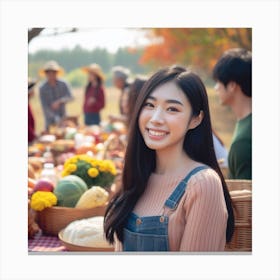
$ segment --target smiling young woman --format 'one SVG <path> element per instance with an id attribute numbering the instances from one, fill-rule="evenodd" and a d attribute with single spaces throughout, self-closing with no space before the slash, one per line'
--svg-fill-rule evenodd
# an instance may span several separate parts
<path id="1" fill-rule="evenodd" d="M 224 251 L 226 242 L 230 240 L 233 233 L 234 220 L 230 197 L 228 190 L 216 159 L 214 150 L 210 117 L 206 90 L 200 78 L 183 67 L 174 66 L 159 70 L 146 82 L 139 95 L 132 118 L 125 159 L 121 190 L 110 203 L 106 211 L 104 224 L 106 237 L 110 243 L 116 242 L 116 251 Z"/>
<path id="2" fill-rule="evenodd" d="M 182 151 L 183 144 L 185 136 L 188 130 L 196 127 L 201 121 L 203 117 L 203 112 L 201 111 L 198 116 L 192 116 L 192 111 L 190 103 L 183 92 L 175 83 L 171 81 L 164 84 L 155 89 L 151 95 L 149 95 L 141 111 L 139 118 L 139 128 L 146 144 L 149 148 L 157 151 L 157 158 L 161 158 L 160 155 L 163 154 L 163 162 L 170 161 L 170 157 L 178 158 L 181 154 L 186 155 Z M 177 169 L 178 166 L 171 164 L 171 168 Z M 157 167 L 160 167 L 158 163 Z"/>

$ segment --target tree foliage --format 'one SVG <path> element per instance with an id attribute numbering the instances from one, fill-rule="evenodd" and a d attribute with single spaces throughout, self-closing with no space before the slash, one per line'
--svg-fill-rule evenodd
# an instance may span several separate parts
<path id="1" fill-rule="evenodd" d="M 173 64 L 181 64 L 194 67 L 195 68 L 203 69 L 206 73 L 210 71 L 217 60 L 226 49 L 240 47 L 252 50 L 252 36 L 250 28 L 154 28 L 147 31 L 147 36 L 150 40 L 151 44 L 144 48 L 143 54 L 140 60 L 140 63 L 145 64 L 149 64 L 155 67 Z"/>
<path id="2" fill-rule="evenodd" d="M 66 73 L 65 78 L 70 82 L 72 86 L 77 86 L 84 85 L 84 76 L 78 71 L 83 66 L 93 63 L 98 63 L 106 75 L 106 85 L 112 85 L 112 75 L 111 70 L 114 65 L 121 65 L 130 69 L 132 73 L 132 76 L 136 74 L 142 74 L 146 73 L 147 69 L 144 65 L 140 65 L 139 61 L 142 54 L 142 50 L 133 50 L 129 48 L 119 48 L 116 53 L 111 53 L 102 48 L 96 48 L 92 50 L 87 50 L 77 45 L 74 49 L 63 49 L 58 51 L 52 50 L 42 50 L 38 51 L 33 54 L 29 54 L 28 59 L 28 73 L 30 77 L 38 78 L 38 72 L 48 60 L 56 60 L 64 69 Z"/>

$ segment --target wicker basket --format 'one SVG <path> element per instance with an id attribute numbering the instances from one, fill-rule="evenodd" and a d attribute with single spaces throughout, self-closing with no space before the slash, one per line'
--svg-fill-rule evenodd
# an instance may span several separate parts
<path id="1" fill-rule="evenodd" d="M 42 211 L 37 212 L 37 222 L 44 234 L 57 236 L 60 230 L 64 229 L 68 224 L 76 220 L 98 216 L 104 216 L 106 208 L 106 206 L 92 208 L 90 209 L 82 209 L 66 207 L 61 207 L 56 206 L 47 208 Z"/>
<path id="2" fill-rule="evenodd" d="M 227 185 L 230 193 L 233 205 L 234 212 L 235 218 L 235 227 L 233 236 L 231 242 L 226 245 L 225 251 L 252 251 L 252 180 L 226 180 Z"/>

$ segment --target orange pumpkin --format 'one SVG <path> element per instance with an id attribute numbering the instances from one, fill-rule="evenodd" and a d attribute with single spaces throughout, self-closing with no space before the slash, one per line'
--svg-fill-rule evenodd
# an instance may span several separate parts
<path id="1" fill-rule="evenodd" d="M 28 188 L 30 188 L 34 189 L 36 182 L 37 181 L 33 178 L 28 177 Z"/>
<path id="2" fill-rule="evenodd" d="M 90 151 L 91 152 L 94 154 L 98 153 L 97 152 L 97 150 L 94 144 L 90 145 L 84 145 L 77 148 L 76 148 L 75 152 L 77 153 L 75 154 L 85 154 Z"/>

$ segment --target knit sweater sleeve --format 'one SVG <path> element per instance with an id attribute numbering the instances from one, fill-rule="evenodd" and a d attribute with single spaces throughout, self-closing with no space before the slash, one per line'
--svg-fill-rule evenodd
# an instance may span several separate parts
<path id="1" fill-rule="evenodd" d="M 227 219 L 228 216 L 220 179 L 216 173 L 212 170 L 205 172 L 201 172 L 193 180 L 189 182 L 188 191 L 183 204 L 183 212 L 185 215 L 185 224 L 180 244 L 180 251 L 224 251 L 225 242 Z"/>

